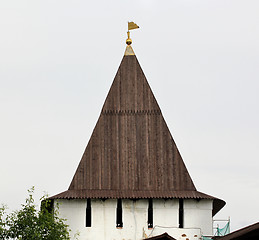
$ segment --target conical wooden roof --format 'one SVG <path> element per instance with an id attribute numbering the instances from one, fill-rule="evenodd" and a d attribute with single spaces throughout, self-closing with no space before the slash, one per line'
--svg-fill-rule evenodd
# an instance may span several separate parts
<path id="1" fill-rule="evenodd" d="M 103 106 L 101 113 L 81 160 L 68 190 L 52 198 L 198 198 L 215 199 L 215 198 L 197 191 L 174 141 L 163 117 L 161 111 L 138 61 L 132 50 L 127 48 L 126 53 L 123 58 Z M 130 50 L 134 54 L 126 54 Z"/>

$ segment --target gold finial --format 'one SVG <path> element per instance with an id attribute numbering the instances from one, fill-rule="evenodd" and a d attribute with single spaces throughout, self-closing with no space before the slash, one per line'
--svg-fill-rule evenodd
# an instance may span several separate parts
<path id="1" fill-rule="evenodd" d="M 130 38 L 130 34 L 129 30 L 131 30 L 139 28 L 139 26 L 133 22 L 128 22 L 128 32 L 127 33 L 128 37 L 126 41 L 127 46 L 128 45 L 131 45 L 132 41 Z"/>
<path id="2" fill-rule="evenodd" d="M 127 46 L 128 45 L 131 45 L 132 41 L 130 38 L 130 32 L 128 31 L 127 33 L 128 37 L 126 41 Z"/>

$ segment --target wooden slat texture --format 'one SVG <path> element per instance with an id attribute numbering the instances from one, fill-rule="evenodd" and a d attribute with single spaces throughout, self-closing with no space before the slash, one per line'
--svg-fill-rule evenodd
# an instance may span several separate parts
<path id="1" fill-rule="evenodd" d="M 105 102 L 99 119 L 69 189 L 84 189 L 137 190 L 196 190 L 164 120 L 160 109 L 137 60 L 136 56 L 124 56 L 111 88 Z"/>
<path id="2" fill-rule="evenodd" d="M 130 56 L 124 56 L 106 99 L 94 130 L 74 176 L 68 191 L 55 196 L 57 198 L 91 198 L 95 197 L 104 198 L 169 198 L 181 197 L 194 198 L 206 198 L 207 195 L 197 192 L 195 187 L 163 117 L 161 111 L 141 68 L 135 55 Z"/>

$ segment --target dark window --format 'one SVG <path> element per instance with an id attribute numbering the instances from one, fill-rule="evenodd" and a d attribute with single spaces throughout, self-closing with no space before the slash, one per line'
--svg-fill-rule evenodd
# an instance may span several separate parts
<path id="1" fill-rule="evenodd" d="M 149 199 L 148 210 L 148 228 L 153 228 L 153 200 L 151 199 Z"/>
<path id="2" fill-rule="evenodd" d="M 91 199 L 88 198 L 87 200 L 86 215 L 86 227 L 91 227 Z"/>
<path id="3" fill-rule="evenodd" d="M 179 228 L 183 228 L 184 222 L 184 206 L 183 206 L 184 204 L 183 199 L 179 199 Z"/>
<path id="4" fill-rule="evenodd" d="M 122 216 L 122 201 L 123 200 L 119 199 L 117 201 L 117 211 L 116 222 L 116 226 L 117 228 L 121 228 L 123 227 Z"/>

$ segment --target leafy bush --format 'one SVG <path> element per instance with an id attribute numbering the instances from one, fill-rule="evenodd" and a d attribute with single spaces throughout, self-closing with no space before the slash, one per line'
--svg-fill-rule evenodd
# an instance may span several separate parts
<path id="1" fill-rule="evenodd" d="M 33 186 L 30 190 L 28 190 L 29 195 L 26 199 L 25 204 L 21 204 L 22 208 L 9 214 L 6 214 L 6 206 L 0 207 L 0 239 L 3 240 L 9 239 L 24 240 L 69 240 L 69 233 L 70 231 L 67 224 L 65 223 L 65 219 L 58 217 L 58 206 L 55 206 L 55 209 L 52 208 L 53 202 L 48 199 L 46 195 L 41 198 L 41 209 L 37 211 L 33 196 L 34 188 Z"/>

